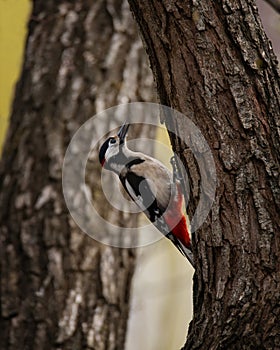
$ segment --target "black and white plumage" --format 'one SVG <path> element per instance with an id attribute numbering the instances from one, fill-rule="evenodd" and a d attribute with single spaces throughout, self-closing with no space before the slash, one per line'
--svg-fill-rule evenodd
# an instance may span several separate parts
<path id="1" fill-rule="evenodd" d="M 151 221 L 177 248 L 190 262 L 193 266 L 193 258 L 191 250 L 191 243 L 185 217 L 182 212 L 182 205 L 183 197 L 181 192 L 179 183 L 174 183 L 172 174 L 161 162 L 149 156 L 139 152 L 133 152 L 127 148 L 125 140 L 129 125 L 125 123 L 121 128 L 118 135 L 108 138 L 103 144 L 100 149 L 99 156 L 99 161 L 104 168 L 117 174 L 124 188 L 131 198 L 135 202 Z"/>

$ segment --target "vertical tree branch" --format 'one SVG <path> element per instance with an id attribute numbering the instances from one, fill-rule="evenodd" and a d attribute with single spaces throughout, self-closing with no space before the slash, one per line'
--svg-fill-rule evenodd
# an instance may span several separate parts
<path id="1" fill-rule="evenodd" d="M 194 252 L 196 256 L 196 272 L 194 280 L 194 317 L 184 349 L 241 349 L 278 347 L 279 341 L 279 323 L 275 320 L 280 316 L 278 291 L 280 280 L 279 223 L 279 125 L 280 97 L 279 76 L 276 58 L 263 30 L 254 1 L 236 1 L 226 0 L 217 2 L 207 1 L 200 2 L 160 1 L 154 0 L 149 2 L 129 1 L 143 38 L 150 60 L 161 102 L 182 112 L 198 126 L 211 148 L 215 160 L 218 180 L 215 204 L 203 227 L 194 234 Z M 201 193 L 195 189 L 200 180 L 200 175 L 187 146 L 172 136 L 171 141 L 189 171 L 193 199 L 188 209 L 191 215 L 194 211 Z M 184 126 L 180 125 L 180 132 L 184 133 Z"/>

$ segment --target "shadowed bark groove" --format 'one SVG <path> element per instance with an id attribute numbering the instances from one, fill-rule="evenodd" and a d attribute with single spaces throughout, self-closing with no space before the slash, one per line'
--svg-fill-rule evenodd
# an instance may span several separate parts
<path id="1" fill-rule="evenodd" d="M 280 82 L 276 59 L 269 42 L 263 30 L 254 1 L 240 1 L 225 0 L 216 2 L 212 1 L 135 1 L 129 0 L 130 5 L 140 29 L 150 60 L 161 102 L 182 112 L 198 126 L 210 145 L 215 161 L 218 180 L 215 202 L 206 222 L 194 235 L 194 253 L 196 257 L 196 273 L 194 279 L 194 318 L 189 329 L 189 335 L 184 349 L 280 349 L 280 272 L 279 233 L 280 229 L 279 206 L 279 146 Z M 192 200 L 187 211 L 192 215 L 199 197 L 195 187 L 199 180 L 197 168 L 188 148 L 172 137 L 173 146 L 188 169 L 192 192 Z"/>
<path id="2" fill-rule="evenodd" d="M 103 246 L 82 233 L 72 220 L 64 203 L 61 182 L 61 168 L 66 148 L 71 138 L 80 125 L 96 113 L 118 103 L 151 100 L 153 88 L 151 73 L 146 63 L 146 58 L 126 1 L 121 0 L 105 1 L 40 1 L 35 1 L 30 21 L 22 74 L 16 92 L 8 135 L 3 154 L 0 173 L 0 219 L 1 253 L 1 306 L 0 349 L 101 349 L 124 349 L 130 290 L 130 284 L 135 262 L 134 251 Z M 115 221 L 122 220 L 126 226 L 135 225 L 135 218 L 124 218 L 115 214 Z M 100 175 L 99 164 L 95 163 L 92 169 L 92 179 Z M 110 130 L 110 125 L 97 125 L 101 129 Z M 100 212 L 107 212 L 100 202 Z M 96 130 L 92 139 L 101 134 Z"/>

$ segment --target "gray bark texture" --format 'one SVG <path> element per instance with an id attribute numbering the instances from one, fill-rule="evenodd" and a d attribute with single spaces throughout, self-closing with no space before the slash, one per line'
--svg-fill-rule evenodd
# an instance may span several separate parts
<path id="1" fill-rule="evenodd" d="M 262 27 L 255 2 L 241 0 L 205 1 L 154 0 L 148 1 L 128 0 L 143 38 L 157 85 L 161 103 L 182 112 L 198 126 L 209 144 L 215 160 L 218 181 L 215 202 L 205 223 L 193 236 L 196 271 L 194 278 L 194 314 L 184 349 L 280 349 L 280 263 L 279 152 L 280 79 L 276 58 Z M 207 197 L 207 191 L 200 193 L 199 188 L 200 175 L 195 161 L 187 146 L 172 135 L 171 140 L 175 151 L 179 154 L 187 169 L 191 188 L 191 200 L 187 210 L 191 218 L 200 195 Z M 180 125 L 181 132 L 185 126 Z"/>
<path id="2" fill-rule="evenodd" d="M 135 263 L 134 250 L 114 248 L 100 244 L 84 234 L 72 220 L 65 205 L 62 193 L 61 174 L 63 160 L 66 148 L 75 131 L 89 118 L 97 112 L 119 103 L 152 100 L 153 84 L 152 75 L 147 65 L 146 57 L 127 3 L 121 0 L 75 1 L 51 1 L 39 0 L 34 2 L 31 16 L 22 72 L 16 91 L 8 134 L 3 153 L 0 175 L 1 295 L 0 348 L 5 350 L 32 349 L 50 350 L 55 349 L 124 349 L 127 320 L 129 308 L 130 286 Z M 112 222 L 122 221 L 125 226 L 134 225 L 136 218 L 126 218 L 115 212 Z M 92 181 L 101 175 L 97 158 L 91 170 Z M 99 211 L 106 217 L 108 209 L 100 200 Z M 95 187 L 93 195 L 101 189 Z"/>

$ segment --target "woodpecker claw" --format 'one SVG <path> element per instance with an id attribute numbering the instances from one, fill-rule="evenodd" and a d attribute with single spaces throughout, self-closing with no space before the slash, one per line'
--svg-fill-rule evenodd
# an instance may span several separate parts
<path id="1" fill-rule="evenodd" d="M 120 144 L 123 144 L 127 133 L 129 128 L 130 124 L 126 122 L 124 122 L 120 129 L 118 133 L 119 141 L 120 139 Z"/>

